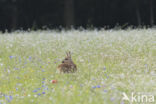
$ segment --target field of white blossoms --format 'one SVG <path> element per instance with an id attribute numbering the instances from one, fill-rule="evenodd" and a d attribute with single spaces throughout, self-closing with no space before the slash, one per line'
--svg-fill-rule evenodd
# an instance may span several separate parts
<path id="1" fill-rule="evenodd" d="M 131 104 L 140 104 L 144 103 L 149 104 L 156 104 L 156 29 L 130 29 L 128 30 L 85 30 L 81 31 L 77 30 L 65 31 L 56 31 L 52 30 L 42 31 L 29 31 L 31 32 L 18 31 L 10 33 L 0 33 L 0 104 Z M 56 73 L 56 69 L 66 55 L 66 51 L 72 51 L 72 58 L 78 69 L 77 73 L 60 74 Z"/>

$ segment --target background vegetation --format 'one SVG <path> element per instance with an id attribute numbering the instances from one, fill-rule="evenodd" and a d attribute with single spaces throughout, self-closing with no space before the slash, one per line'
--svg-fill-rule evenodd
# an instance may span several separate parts
<path id="1" fill-rule="evenodd" d="M 75 27 L 79 27 L 81 26 L 85 28 L 88 27 L 104 27 L 111 28 L 118 25 L 124 27 L 132 25 L 135 26 L 140 26 L 142 25 L 151 26 L 155 24 L 156 16 L 155 18 L 156 5 L 156 1 L 154 0 L 0 0 L 0 30 L 4 30 L 6 29 L 10 30 L 19 29 L 26 29 L 51 28 L 71 27 L 71 26 Z"/>
<path id="2" fill-rule="evenodd" d="M 86 30 L 82 31 L 75 30 L 67 31 L 63 31 L 59 32 L 55 31 L 17 32 L 10 33 L 0 34 L 0 104 L 9 104 L 7 103 L 16 104 L 78 104 L 129 104 L 129 102 L 122 101 L 122 93 L 124 92 L 130 97 L 133 91 L 137 97 L 138 93 L 148 94 L 156 96 L 156 49 L 156 30 L 148 29 L 149 30 L 142 29 L 140 30 L 120 30 L 116 31 L 112 30 L 103 30 L 99 31 L 95 30 L 90 31 Z M 77 64 L 78 70 L 75 74 L 60 74 L 56 73 L 57 65 L 61 63 L 65 56 L 65 51 L 70 50 L 72 54 L 73 61 Z M 52 83 L 52 79 L 57 81 L 57 83 Z M 138 104 L 136 101 L 132 104 Z"/>

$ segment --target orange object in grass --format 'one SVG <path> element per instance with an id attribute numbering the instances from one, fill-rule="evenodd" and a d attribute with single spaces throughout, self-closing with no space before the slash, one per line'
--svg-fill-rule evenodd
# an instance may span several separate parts
<path id="1" fill-rule="evenodd" d="M 57 80 L 52 80 L 52 83 L 57 83 Z"/>

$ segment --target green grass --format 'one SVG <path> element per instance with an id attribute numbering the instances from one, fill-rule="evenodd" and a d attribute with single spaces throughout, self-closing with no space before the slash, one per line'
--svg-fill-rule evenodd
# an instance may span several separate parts
<path id="1" fill-rule="evenodd" d="M 91 31 L 87 30 L 83 31 L 78 31 L 74 30 L 57 32 L 58 31 L 45 31 L 17 32 L 0 34 L 0 104 L 69 104 L 129 104 L 129 101 L 122 101 L 123 94 L 121 93 L 125 92 L 129 97 L 132 92 L 139 93 L 149 93 L 155 96 L 155 103 L 156 101 L 156 34 L 156 30 L 152 29 L 138 29 L 134 30 L 103 30 L 99 31 L 95 30 Z M 65 56 L 65 52 L 70 50 L 72 53 L 72 57 L 78 68 L 77 72 L 73 74 L 59 74 L 55 72 L 57 67 Z M 57 80 L 57 83 L 52 83 L 51 80 Z M 136 102 L 132 103 L 135 104 Z"/>

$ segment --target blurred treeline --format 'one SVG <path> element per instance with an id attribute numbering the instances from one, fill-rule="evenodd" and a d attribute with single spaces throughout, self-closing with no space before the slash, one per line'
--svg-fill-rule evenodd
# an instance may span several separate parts
<path id="1" fill-rule="evenodd" d="M 0 0 L 0 30 L 4 30 L 9 29 L 7 30 L 22 29 L 32 29 L 53 28 L 59 28 L 63 27 L 68 28 L 73 27 L 77 28 L 81 26 L 85 28 L 90 27 L 106 27 L 111 28 L 117 25 L 125 27 L 126 26 L 140 26 L 144 25 L 148 26 L 152 26 L 155 24 L 156 18 L 156 1 L 154 0 Z"/>

